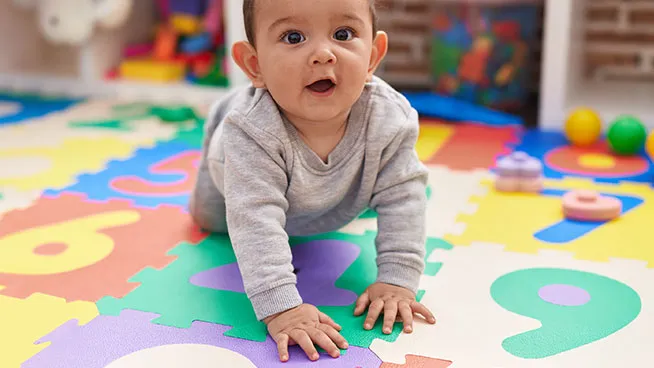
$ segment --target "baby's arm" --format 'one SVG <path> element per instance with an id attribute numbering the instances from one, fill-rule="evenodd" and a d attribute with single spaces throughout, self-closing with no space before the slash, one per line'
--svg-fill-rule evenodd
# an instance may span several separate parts
<path id="1" fill-rule="evenodd" d="M 419 129 L 417 112 L 412 109 L 402 124 L 396 125 L 389 143 L 382 140 L 380 169 L 377 175 L 370 206 L 378 213 L 378 234 L 376 239 L 378 274 L 376 282 L 368 287 L 357 299 L 354 314 L 361 315 L 368 307 L 368 312 L 364 322 L 364 329 L 372 329 L 379 316 L 383 312 L 383 324 L 382 331 L 387 334 L 391 334 L 397 315 L 403 322 L 405 332 L 410 333 L 413 329 L 413 313 L 420 313 L 428 323 L 435 324 L 435 318 L 428 308 L 415 300 L 420 278 L 424 268 L 425 242 L 425 226 L 427 171 L 418 158 L 415 148 Z"/>
<path id="2" fill-rule="evenodd" d="M 296 286 L 296 277 L 293 271 L 291 250 L 284 227 L 288 205 L 285 195 L 287 184 L 287 177 L 281 155 L 277 138 L 255 127 L 247 126 L 248 132 L 244 131 L 242 127 L 231 121 L 234 117 L 230 116 L 224 121 L 224 175 L 224 185 L 227 225 L 247 295 L 259 320 L 302 304 L 302 300 Z"/>
<path id="3" fill-rule="evenodd" d="M 415 148 L 419 131 L 418 114 L 413 108 L 406 121 L 383 151 L 381 166 L 376 182 L 370 206 L 378 213 L 378 234 L 376 239 L 378 274 L 377 281 L 406 288 L 416 293 L 420 277 L 424 269 L 425 236 L 426 189 L 428 172 L 417 156 Z"/>
<path id="4" fill-rule="evenodd" d="M 312 361 L 319 358 L 315 343 L 334 357 L 340 356 L 339 348 L 347 348 L 347 341 L 339 334 L 341 327 L 314 306 L 303 303 L 296 286 L 296 277 L 293 271 L 291 250 L 284 227 L 288 205 L 285 195 L 288 183 L 282 154 L 283 146 L 276 137 L 253 126 L 247 126 L 247 133 L 227 118 L 224 127 L 225 155 L 224 170 L 224 185 L 227 225 L 242 276 L 245 290 L 251 302 L 258 319 L 265 322 L 269 332 L 277 344 L 280 360 L 285 361 L 289 360 L 288 346 L 290 339 L 298 344 Z"/>

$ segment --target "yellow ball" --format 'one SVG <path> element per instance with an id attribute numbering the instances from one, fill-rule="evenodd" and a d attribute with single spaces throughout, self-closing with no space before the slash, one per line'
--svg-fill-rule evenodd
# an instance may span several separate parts
<path id="1" fill-rule="evenodd" d="M 575 109 L 569 116 L 564 127 L 566 137 L 573 145 L 580 146 L 587 146 L 597 142 L 601 134 L 602 125 L 600 116 L 593 110 L 585 108 Z"/>
<path id="2" fill-rule="evenodd" d="M 647 139 L 645 147 L 648 154 L 653 161 L 654 159 L 654 129 L 649 135 Z"/>

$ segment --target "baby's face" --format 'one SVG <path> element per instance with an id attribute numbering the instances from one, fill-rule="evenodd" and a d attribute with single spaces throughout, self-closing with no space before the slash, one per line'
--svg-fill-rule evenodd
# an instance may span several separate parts
<path id="1" fill-rule="evenodd" d="M 263 84 L 288 116 L 316 122 L 337 118 L 348 112 L 360 95 L 366 82 L 374 72 L 372 64 L 378 49 L 373 43 L 372 22 L 368 0 L 257 0 L 255 16 L 256 51 Z"/>

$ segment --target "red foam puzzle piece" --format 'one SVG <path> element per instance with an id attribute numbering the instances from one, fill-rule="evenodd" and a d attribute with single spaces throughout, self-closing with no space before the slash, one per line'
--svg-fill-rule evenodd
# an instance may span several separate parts
<path id="1" fill-rule="evenodd" d="M 453 362 L 443 360 L 420 356 L 408 354 L 406 357 L 406 363 L 401 365 L 392 363 L 383 363 L 380 368 L 446 368 L 450 366 Z"/>
<path id="2" fill-rule="evenodd" d="M 426 160 L 426 164 L 446 166 L 451 169 L 465 171 L 477 169 L 489 169 L 493 167 L 500 156 L 508 154 L 512 150 L 510 146 L 518 143 L 518 137 L 519 127 L 499 127 L 468 123 L 445 124 L 454 128 L 454 133 L 433 156 Z"/>
<path id="3" fill-rule="evenodd" d="M 192 221 L 189 215 L 179 207 L 163 206 L 153 209 L 132 207 L 129 200 L 114 200 L 103 202 L 86 200 L 83 195 L 65 194 L 57 197 L 41 197 L 29 208 L 8 212 L 0 222 L 0 249 L 0 254 L 12 261 L 8 263 L 0 262 L 0 285 L 7 286 L 0 293 L 19 298 L 24 298 L 36 292 L 43 293 L 63 298 L 69 301 L 81 300 L 94 302 L 105 296 L 123 297 L 139 285 L 127 281 L 145 267 L 163 268 L 176 258 L 165 253 L 182 242 L 197 244 L 207 236 Z"/>

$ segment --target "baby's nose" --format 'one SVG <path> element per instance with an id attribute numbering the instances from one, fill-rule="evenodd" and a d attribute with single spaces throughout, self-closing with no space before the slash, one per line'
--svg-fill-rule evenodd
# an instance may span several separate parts
<path id="1" fill-rule="evenodd" d="M 311 59 L 311 64 L 315 65 L 318 64 L 332 64 L 336 62 L 336 56 L 330 50 L 326 48 L 322 48 L 322 49 L 317 50 L 313 55 Z"/>

